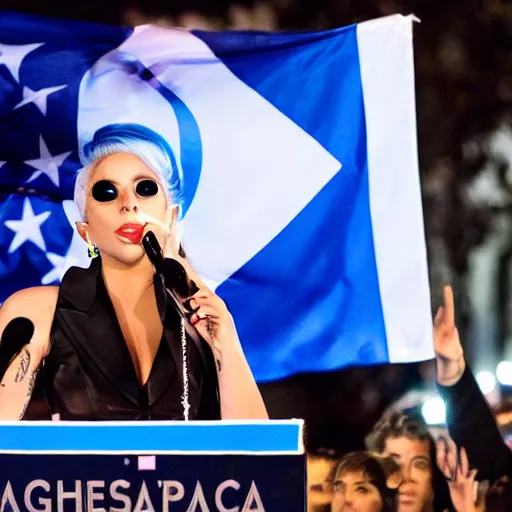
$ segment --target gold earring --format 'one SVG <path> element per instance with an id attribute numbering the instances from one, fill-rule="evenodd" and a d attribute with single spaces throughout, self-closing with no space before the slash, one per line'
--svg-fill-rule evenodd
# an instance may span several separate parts
<path id="1" fill-rule="evenodd" d="M 92 242 L 88 239 L 87 243 L 88 247 L 88 257 L 91 258 L 96 258 L 99 254 L 98 248 L 92 244 Z"/>

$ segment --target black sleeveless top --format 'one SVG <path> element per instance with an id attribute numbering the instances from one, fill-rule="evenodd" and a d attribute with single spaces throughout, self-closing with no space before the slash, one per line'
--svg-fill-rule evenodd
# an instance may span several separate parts
<path id="1" fill-rule="evenodd" d="M 88 269 L 73 267 L 66 272 L 60 286 L 56 310 L 51 331 L 51 347 L 42 369 L 45 394 L 52 414 L 59 414 L 61 420 L 184 420 L 182 403 L 183 381 L 180 317 L 166 297 L 162 281 L 156 274 L 154 280 L 157 303 L 164 331 L 147 383 L 141 386 L 129 351 L 124 339 L 101 273 L 101 257 L 96 257 Z M 189 420 L 220 420 L 217 376 L 213 355 L 209 346 L 187 322 L 187 361 L 189 380 Z"/>

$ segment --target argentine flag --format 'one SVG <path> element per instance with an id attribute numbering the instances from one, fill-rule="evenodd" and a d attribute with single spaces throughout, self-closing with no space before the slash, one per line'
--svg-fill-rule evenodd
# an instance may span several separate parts
<path id="1" fill-rule="evenodd" d="M 329 31 L 299 33 L 209 32 L 180 30 L 147 25 L 133 29 L 86 24 L 5 13 L 0 18 L 0 301 L 22 287 L 58 283 L 69 265 L 88 266 L 86 247 L 74 230 L 75 212 L 71 197 L 81 149 L 97 129 L 109 123 L 140 123 L 162 134 L 172 146 L 184 177 L 185 198 L 182 242 L 193 265 L 229 306 L 251 368 L 259 382 L 279 379 L 296 373 L 337 369 L 346 366 L 423 360 L 433 356 L 429 291 L 417 154 L 412 33 L 413 18 L 397 15 Z"/>

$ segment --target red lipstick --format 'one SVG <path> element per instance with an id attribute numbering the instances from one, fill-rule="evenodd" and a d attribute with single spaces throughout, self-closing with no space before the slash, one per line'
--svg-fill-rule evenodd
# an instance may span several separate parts
<path id="1" fill-rule="evenodd" d="M 130 241 L 135 244 L 140 244 L 141 239 L 143 234 L 144 226 L 140 224 L 132 223 L 126 223 L 116 230 L 115 233 L 119 236 Z"/>

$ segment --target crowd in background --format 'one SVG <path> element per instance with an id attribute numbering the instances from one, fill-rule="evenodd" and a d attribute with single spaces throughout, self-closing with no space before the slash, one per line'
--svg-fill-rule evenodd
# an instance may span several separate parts
<path id="1" fill-rule="evenodd" d="M 338 460 L 319 454 L 311 456 L 309 462 L 309 511 L 330 510 L 334 512 L 442 512 L 446 511 L 467 512 L 486 511 L 499 512 L 512 510 L 512 451 L 505 441 L 504 433 L 512 424 L 507 403 L 493 412 L 482 392 L 466 360 L 455 322 L 453 293 L 450 287 L 444 289 L 444 306 L 440 308 L 434 319 L 434 348 L 436 356 L 436 377 L 438 391 L 445 401 L 447 413 L 445 425 L 431 429 L 421 416 L 409 411 L 391 407 L 371 430 L 366 439 L 366 450 L 345 454 Z"/>

